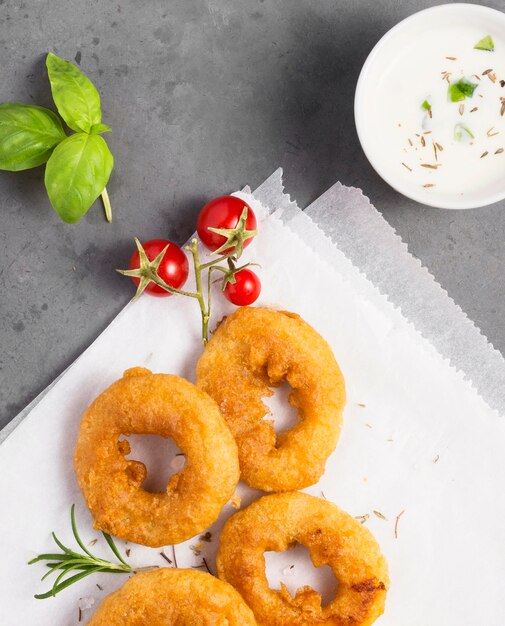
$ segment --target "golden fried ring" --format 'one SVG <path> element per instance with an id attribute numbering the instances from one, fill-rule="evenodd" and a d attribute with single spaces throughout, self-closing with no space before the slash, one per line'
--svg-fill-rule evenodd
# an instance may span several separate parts
<path id="1" fill-rule="evenodd" d="M 217 560 L 218 576 L 233 585 L 253 611 L 259 626 L 308 626 L 314 624 L 337 626 L 369 626 L 383 613 L 387 588 L 389 584 L 386 562 L 372 534 L 356 520 L 330 502 L 302 493 L 293 492 L 265 496 L 231 517 L 226 524 L 221 535 Z M 264 551 L 284 551 L 297 543 L 303 544 L 309 549 L 312 562 L 316 568 L 326 564 L 331 567 L 338 582 L 336 597 L 327 605 L 322 608 L 320 594 L 308 586 L 298 589 L 293 599 L 283 584 L 281 590 L 270 590 L 266 576 Z"/>
<path id="2" fill-rule="evenodd" d="M 181 542 L 204 530 L 217 519 L 222 507 L 232 496 L 239 478 L 238 454 L 235 442 L 215 402 L 206 394 L 188 381 L 173 375 L 155 374 L 144 368 L 134 368 L 126 371 L 123 378 L 115 382 L 96 399 L 83 415 L 74 457 L 74 463 L 78 481 L 95 523 L 96 528 L 126 540 L 154 547 Z M 119 436 L 134 434 L 156 434 L 173 439 L 186 456 L 186 464 L 183 470 L 171 477 L 163 493 L 148 493 L 141 486 L 146 476 L 145 464 L 124 458 L 131 451 L 128 441 L 119 441 Z"/>
<path id="3" fill-rule="evenodd" d="M 260 308 L 241 308 L 223 321 L 208 344 L 197 366 L 197 384 L 216 400 L 237 442 L 242 479 L 252 487 L 267 491 L 290 491 L 304 488 L 317 482 L 324 472 L 326 460 L 335 448 L 339 436 L 345 397 L 345 383 L 330 347 L 322 337 L 296 314 Z M 271 423 L 263 419 L 268 410 L 261 399 L 274 393 L 270 390 L 284 380 L 292 387 L 288 402 L 298 410 L 300 420 L 294 427 L 277 436 Z"/>
<path id="4" fill-rule="evenodd" d="M 128 580 L 121 588 L 104 599 L 87 625 L 90 626 L 256 626 L 252 611 L 248 608 L 238 593 L 228 584 L 206 573 L 190 570 L 164 568 L 153 572 L 137 574 Z"/>

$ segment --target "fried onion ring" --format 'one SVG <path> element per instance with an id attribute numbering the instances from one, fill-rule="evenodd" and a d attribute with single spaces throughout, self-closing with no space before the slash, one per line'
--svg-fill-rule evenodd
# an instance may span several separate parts
<path id="1" fill-rule="evenodd" d="M 231 517 L 225 525 L 220 540 L 217 562 L 218 576 L 235 587 L 253 611 L 259 626 L 307 626 L 315 624 L 337 626 L 369 626 L 383 613 L 386 593 L 389 583 L 387 564 L 372 534 L 356 520 L 330 502 L 302 493 L 284 493 L 265 496 Z M 328 605 L 321 607 L 321 595 L 309 586 L 300 587 L 293 598 L 283 584 L 281 590 L 270 590 L 266 576 L 264 551 L 284 551 L 297 543 L 305 545 L 309 550 L 314 567 L 329 565 L 338 581 L 336 596 Z"/>
<path id="2" fill-rule="evenodd" d="M 290 491 L 304 488 L 317 482 L 324 472 L 326 460 L 334 449 L 339 436 L 345 397 L 344 380 L 329 345 L 317 332 L 296 314 L 260 308 L 241 308 L 223 321 L 206 347 L 197 367 L 197 384 L 216 400 L 237 442 L 242 479 L 252 487 L 267 491 Z M 290 404 L 298 410 L 300 421 L 292 428 L 278 436 L 271 423 L 263 419 L 268 410 L 261 398 L 273 395 L 271 388 L 286 380 L 292 388 L 289 398 Z"/>
<path id="3" fill-rule="evenodd" d="M 253 614 L 235 589 L 226 583 L 206 573 L 191 570 L 164 568 L 153 572 L 137 574 L 128 580 L 121 588 L 104 599 L 89 622 L 87 626 L 183 626 L 187 625 L 196 626 L 256 626 Z"/>
<path id="4" fill-rule="evenodd" d="M 122 379 L 114 383 L 95 400 L 83 415 L 74 457 L 74 463 L 78 481 L 97 528 L 123 539 L 153 547 L 181 542 L 208 528 L 217 518 L 223 506 L 233 494 L 239 478 L 238 454 L 235 442 L 215 402 L 206 394 L 188 381 L 173 375 L 155 374 L 144 368 L 134 368 L 126 371 Z M 148 493 L 141 486 L 147 474 L 145 465 L 138 461 L 124 459 L 131 449 L 127 440 L 119 441 L 120 436 L 133 434 L 156 434 L 173 439 L 186 456 L 186 464 L 183 470 L 171 477 L 163 493 Z"/>

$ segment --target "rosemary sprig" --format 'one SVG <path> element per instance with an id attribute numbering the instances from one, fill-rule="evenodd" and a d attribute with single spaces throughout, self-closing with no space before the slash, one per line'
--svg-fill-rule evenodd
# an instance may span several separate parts
<path id="1" fill-rule="evenodd" d="M 45 599 L 54 596 L 71 585 L 92 574 L 100 572 L 109 573 L 136 573 L 140 571 L 147 571 L 158 568 L 157 566 L 136 568 L 130 565 L 124 560 L 110 535 L 102 532 L 107 543 L 120 563 L 115 563 L 95 556 L 86 548 L 78 533 L 75 518 L 75 504 L 71 508 L 71 524 L 73 535 L 78 545 L 84 553 L 75 552 L 63 544 L 52 531 L 52 536 L 56 544 L 62 551 L 61 553 L 47 553 L 41 554 L 29 561 L 29 565 L 42 561 L 47 561 L 46 565 L 50 569 L 41 577 L 42 582 L 52 573 L 60 572 L 55 580 L 51 589 L 44 593 L 35 595 L 35 599 Z M 79 572 L 68 576 L 72 572 Z"/>

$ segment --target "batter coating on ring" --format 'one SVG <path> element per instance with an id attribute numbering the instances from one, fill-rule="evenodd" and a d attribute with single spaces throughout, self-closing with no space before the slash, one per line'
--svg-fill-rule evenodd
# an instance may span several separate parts
<path id="1" fill-rule="evenodd" d="M 265 491 L 290 491 L 304 488 L 317 482 L 324 472 L 326 460 L 335 448 L 340 432 L 345 396 L 344 380 L 329 345 L 317 332 L 296 314 L 260 308 L 240 308 L 222 322 L 209 342 L 197 366 L 197 385 L 215 399 L 233 434 L 238 445 L 241 476 L 250 486 Z M 292 428 L 278 436 L 271 423 L 263 419 L 268 410 L 262 399 L 273 394 L 271 388 L 286 380 L 292 388 L 289 398 L 290 404 L 298 410 L 299 422 Z"/>
<path id="2" fill-rule="evenodd" d="M 254 612 L 258 626 L 309 626 L 314 624 L 333 626 L 369 626 L 383 613 L 386 593 L 389 583 L 387 564 L 372 534 L 359 522 L 330 502 L 302 493 L 284 493 L 265 496 L 231 517 L 225 525 L 220 540 L 217 563 L 219 577 L 234 586 Z M 265 573 L 264 552 L 269 551 L 284 551 L 297 543 L 305 545 L 309 550 L 314 567 L 329 565 L 338 581 L 336 596 L 328 605 L 321 607 L 321 595 L 308 586 L 298 589 L 293 599 L 284 585 L 281 590 L 270 590 Z"/>
<path id="3" fill-rule="evenodd" d="M 238 454 L 236 444 L 216 404 L 209 396 L 189 382 L 176 376 L 164 374 L 153 374 L 145 368 L 135 368 L 126 371 L 122 379 L 114 383 L 94 401 L 83 415 L 74 457 L 74 463 L 78 481 L 97 528 L 122 539 L 154 547 L 181 542 L 207 529 L 217 518 L 222 508 L 233 494 L 239 478 Z M 161 493 L 148 493 L 141 486 L 147 474 L 143 463 L 124 458 L 131 451 L 127 440 L 119 441 L 120 435 L 140 434 L 157 434 L 166 438 L 171 437 L 186 456 L 186 466 L 170 478 L 166 490 Z"/>
<path id="4" fill-rule="evenodd" d="M 206 573 L 184 569 L 164 568 L 153 572 L 137 574 L 128 580 L 121 588 L 104 599 L 89 622 L 89 626 L 257 626 L 253 614 L 233 587 Z"/>

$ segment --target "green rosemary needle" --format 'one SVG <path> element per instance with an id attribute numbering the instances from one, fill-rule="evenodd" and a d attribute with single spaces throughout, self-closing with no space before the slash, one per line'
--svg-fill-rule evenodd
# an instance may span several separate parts
<path id="1" fill-rule="evenodd" d="M 29 561 L 29 565 L 42 561 L 47 561 L 46 565 L 49 569 L 40 580 L 44 581 L 51 574 L 59 572 L 51 589 L 44 593 L 35 595 L 35 599 L 45 599 L 54 596 L 71 585 L 92 574 L 100 572 L 107 573 L 134 573 L 156 569 L 158 566 L 135 568 L 124 560 L 110 535 L 102 533 L 113 554 L 117 557 L 119 564 L 94 556 L 85 546 L 78 533 L 75 518 L 75 505 L 71 506 L 71 526 L 74 537 L 79 547 L 83 550 L 83 554 L 74 551 L 64 545 L 53 532 L 52 536 L 56 544 L 62 551 L 61 553 L 47 553 L 41 554 Z M 69 576 L 73 572 L 79 572 Z"/>

